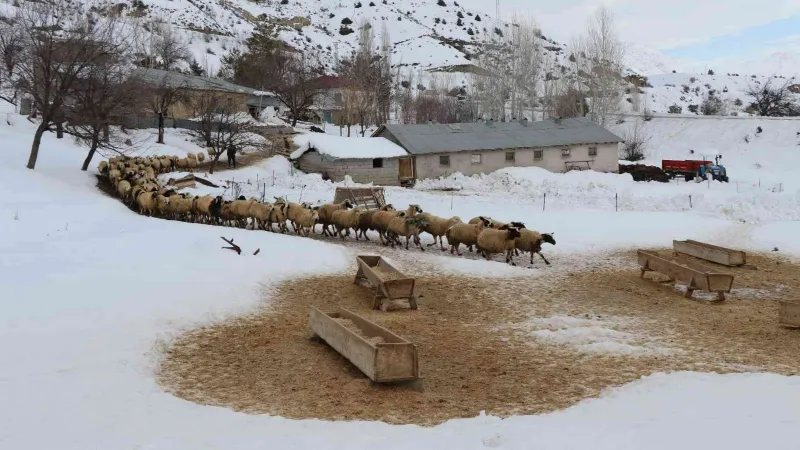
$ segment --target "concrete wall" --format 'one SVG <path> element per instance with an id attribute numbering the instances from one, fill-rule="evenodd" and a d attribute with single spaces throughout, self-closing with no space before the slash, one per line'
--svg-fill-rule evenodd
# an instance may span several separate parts
<path id="1" fill-rule="evenodd" d="M 296 163 L 296 167 L 303 172 L 312 173 L 319 173 L 326 172 L 332 181 L 343 181 L 346 174 L 358 183 L 372 183 L 385 186 L 399 186 L 399 164 L 397 158 L 383 158 L 383 168 L 373 168 L 373 159 L 341 159 L 331 160 L 312 150 L 303 154 Z"/>
<path id="2" fill-rule="evenodd" d="M 608 172 L 618 171 L 618 144 L 607 144 L 603 145 L 586 145 L 565 147 L 534 149 L 496 150 L 489 150 L 473 152 L 461 152 L 441 154 L 415 155 L 416 179 L 436 178 L 458 172 L 468 176 L 482 173 L 487 174 L 506 167 L 524 167 L 537 166 L 553 172 L 564 172 L 570 163 L 583 169 L 590 168 L 597 171 Z M 440 165 L 440 157 L 444 155 L 448 155 L 450 159 L 450 165 Z M 597 147 L 597 156 L 589 156 L 589 147 Z M 514 152 L 514 161 L 506 161 L 506 152 Z M 562 150 L 567 148 L 571 151 L 568 157 L 562 156 Z M 473 162 L 473 155 L 481 155 L 480 163 Z M 535 157 L 535 151 L 541 151 L 541 159 Z M 590 161 L 587 167 L 587 163 L 578 161 Z"/>

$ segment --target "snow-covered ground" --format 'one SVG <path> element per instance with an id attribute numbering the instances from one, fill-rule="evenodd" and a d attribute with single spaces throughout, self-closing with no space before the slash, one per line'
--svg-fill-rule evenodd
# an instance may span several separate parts
<path id="1" fill-rule="evenodd" d="M 364 422 L 326 422 L 251 415 L 190 403 L 163 392 L 153 379 L 161 344 L 186 328 L 250 310 L 263 301 L 265 290 L 279 281 L 308 274 L 350 271 L 354 250 L 330 243 L 292 236 L 173 222 L 138 216 L 96 188 L 94 174 L 78 171 L 85 152 L 67 139 L 44 138 L 36 171 L 24 169 L 34 125 L 15 115 L 11 126 L 0 122 L 0 137 L 5 149 L 0 164 L 0 217 L 4 238 L 0 243 L 0 400 L 0 448 L 25 449 L 145 448 L 149 449 L 246 448 L 452 448 L 640 449 L 777 447 L 793 440 L 800 421 L 800 378 L 763 374 L 722 375 L 693 373 L 656 374 L 556 413 L 505 419 L 484 416 L 453 421 L 431 428 Z M 388 200 L 401 207 L 413 202 L 439 215 L 459 215 L 465 219 L 482 214 L 503 220 L 520 219 L 541 230 L 556 231 L 559 246 L 547 249 L 555 265 L 560 254 L 669 244 L 672 238 L 698 238 L 763 250 L 768 246 L 780 246 L 783 254 L 800 256 L 797 222 L 765 207 L 769 220 L 743 225 L 713 212 L 724 204 L 758 200 L 754 197 L 735 197 L 731 186 L 716 186 L 636 184 L 618 175 L 585 174 L 550 176 L 529 169 L 487 176 L 485 180 L 458 180 L 466 190 L 455 193 L 412 189 L 387 189 Z M 286 196 L 291 200 L 331 201 L 334 185 L 322 182 L 318 175 L 295 174 L 285 159 L 273 158 L 254 166 L 218 175 L 218 180 L 233 177 L 254 187 L 267 178 L 266 196 Z M 503 264 L 426 254 L 435 264 L 479 275 Z M 687 211 L 675 205 L 661 210 L 647 206 L 652 200 L 670 206 L 669 197 L 696 193 L 703 188 L 708 192 L 697 208 Z M 192 144 L 169 131 L 166 149 L 150 148 L 153 153 L 177 154 L 193 150 Z M 262 248 L 258 256 L 219 250 L 221 233 L 246 249 Z M 608 196 L 628 188 L 631 205 L 616 212 Z M 548 208 L 543 212 L 537 194 L 548 191 Z M 554 332 L 562 328 L 548 321 Z"/>

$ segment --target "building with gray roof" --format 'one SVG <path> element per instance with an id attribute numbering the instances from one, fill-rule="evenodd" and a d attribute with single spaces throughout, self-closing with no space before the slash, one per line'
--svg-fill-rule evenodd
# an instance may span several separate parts
<path id="1" fill-rule="evenodd" d="M 590 169 L 606 172 L 618 172 L 618 158 L 619 144 L 623 139 L 586 118 L 581 117 L 533 122 L 524 121 L 459 123 L 455 124 L 388 124 L 380 127 L 372 137 L 384 137 L 403 147 L 414 159 L 414 179 L 436 178 L 458 172 L 467 175 L 492 172 L 507 167 L 539 166 L 553 172 L 564 172 L 576 169 Z"/>

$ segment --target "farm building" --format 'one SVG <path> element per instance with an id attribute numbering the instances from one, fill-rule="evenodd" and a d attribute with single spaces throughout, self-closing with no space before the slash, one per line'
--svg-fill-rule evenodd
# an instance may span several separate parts
<path id="1" fill-rule="evenodd" d="M 333 181 L 343 181 L 348 174 L 355 183 L 372 183 L 379 185 L 397 186 L 413 179 L 411 159 L 403 148 L 385 138 L 351 138 L 312 133 L 295 137 L 294 142 L 301 147 L 289 156 L 296 168 L 304 172 L 322 174 Z"/>
<path id="2" fill-rule="evenodd" d="M 436 178 L 458 172 L 468 176 L 481 173 L 489 173 L 507 167 L 539 166 L 553 172 L 564 172 L 577 169 L 590 169 L 603 172 L 618 172 L 618 151 L 621 138 L 585 118 L 570 118 L 531 122 L 526 121 L 461 123 L 455 124 L 415 124 L 411 125 L 389 124 L 381 126 L 372 136 L 385 138 L 397 144 L 407 151 L 413 158 L 412 169 L 415 179 Z"/>

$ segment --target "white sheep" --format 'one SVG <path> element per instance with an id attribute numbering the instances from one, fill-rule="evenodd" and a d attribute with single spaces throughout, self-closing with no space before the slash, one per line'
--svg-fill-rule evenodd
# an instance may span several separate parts
<path id="1" fill-rule="evenodd" d="M 413 217 L 424 211 L 417 205 L 410 205 L 405 211 L 386 210 L 388 211 L 378 211 L 373 214 L 372 223 L 372 228 L 378 231 L 381 242 L 384 246 L 390 243 L 386 236 L 390 222 L 395 218 L 401 216 L 401 212 L 404 217 Z"/>
<path id="2" fill-rule="evenodd" d="M 356 229 L 358 228 L 361 216 L 365 209 L 361 207 L 357 207 L 350 210 L 343 209 L 334 211 L 330 220 L 334 227 L 336 236 L 337 235 L 342 239 L 350 235 L 350 228 Z M 358 235 L 356 231 L 356 240 L 358 240 Z"/>
<path id="3" fill-rule="evenodd" d="M 442 238 L 450 227 L 456 224 L 463 223 L 459 217 L 455 216 L 449 219 L 436 216 L 429 213 L 422 213 L 417 215 L 417 217 L 424 218 L 427 223 L 423 229 L 423 231 L 432 235 L 434 239 L 434 243 L 426 245 L 429 247 L 436 245 L 437 237 L 442 251 L 446 250 L 442 242 Z"/>
<path id="4" fill-rule="evenodd" d="M 408 217 L 405 212 L 401 212 L 401 214 L 390 221 L 386 236 L 394 249 L 395 243 L 399 243 L 399 236 L 404 236 L 406 239 L 405 248 L 408 249 L 409 245 L 409 241 L 413 239 L 415 245 L 419 246 L 420 250 L 424 252 L 425 250 L 420 241 L 419 235 L 427 224 L 426 219 L 415 216 L 413 217 Z"/>
<path id="5" fill-rule="evenodd" d="M 335 211 L 351 209 L 353 205 L 349 199 L 346 199 L 338 204 L 333 203 L 321 205 L 318 209 L 319 223 L 322 224 L 322 236 L 332 236 L 335 235 L 329 231 L 328 226 L 333 225 L 332 220 L 332 216 Z"/>

